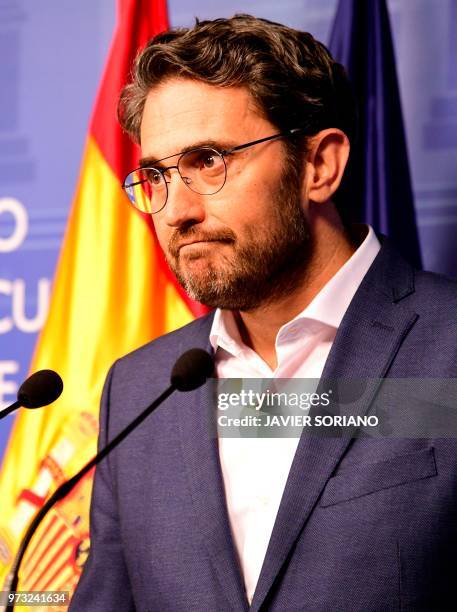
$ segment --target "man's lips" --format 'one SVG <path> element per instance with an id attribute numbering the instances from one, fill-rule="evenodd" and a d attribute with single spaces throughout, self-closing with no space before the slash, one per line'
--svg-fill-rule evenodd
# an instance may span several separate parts
<path id="1" fill-rule="evenodd" d="M 226 232 L 214 233 L 213 235 L 209 234 L 200 234 L 191 232 L 187 232 L 187 235 L 179 235 L 179 232 L 173 235 L 169 241 L 168 250 L 171 256 L 178 258 L 181 250 L 185 247 L 200 246 L 208 245 L 215 242 L 225 244 L 230 244 L 235 242 L 236 238 L 235 234 L 228 230 Z"/>
<path id="2" fill-rule="evenodd" d="M 180 254 L 185 252 L 187 247 L 190 254 L 193 250 L 193 246 L 197 249 L 199 247 L 203 248 L 208 247 L 213 243 L 226 244 L 232 243 L 234 240 L 227 238 L 202 238 L 196 239 L 183 240 L 183 241 L 178 243 L 172 254 L 176 257 L 179 257 Z"/>
<path id="3" fill-rule="evenodd" d="M 195 245 L 208 244 L 214 242 L 222 242 L 221 240 L 215 239 L 200 239 L 202 240 L 197 240 L 187 241 L 180 243 L 177 250 L 179 251 L 184 247 Z"/>

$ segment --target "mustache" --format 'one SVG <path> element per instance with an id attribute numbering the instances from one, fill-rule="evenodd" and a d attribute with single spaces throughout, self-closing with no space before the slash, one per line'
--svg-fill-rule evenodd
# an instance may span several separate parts
<path id="1" fill-rule="evenodd" d="M 235 233 L 231 229 L 227 228 L 217 231 L 203 231 L 193 226 L 185 227 L 177 228 L 170 238 L 168 245 L 168 251 L 174 258 L 178 258 L 179 254 L 179 249 L 182 243 L 189 240 L 196 241 L 217 241 L 229 243 L 235 242 L 236 238 Z"/>

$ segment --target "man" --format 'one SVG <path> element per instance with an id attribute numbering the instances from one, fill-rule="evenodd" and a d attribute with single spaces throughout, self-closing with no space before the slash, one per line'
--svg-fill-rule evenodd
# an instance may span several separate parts
<path id="1" fill-rule="evenodd" d="M 183 351 L 198 346 L 214 353 L 217 378 L 379 378 L 452 377 L 457 374 L 456 284 L 436 275 L 415 272 L 381 236 L 382 245 L 371 228 L 349 228 L 335 204 L 354 132 L 354 108 L 343 70 L 311 35 L 248 16 L 197 23 L 193 29 L 172 31 L 152 39 L 137 61 L 133 85 L 126 87 L 121 102 L 121 120 L 126 130 L 142 145 L 141 167 L 130 174 L 123 185 L 136 208 L 151 213 L 158 239 L 173 272 L 191 297 L 215 308 L 215 312 L 124 357 L 112 367 L 105 386 L 100 419 L 100 447 L 113 437 L 168 385 L 172 365 Z M 191 393 L 172 396 L 97 469 L 91 511 L 91 552 L 72 604 L 72 610 L 259 610 L 362 611 L 451 609 L 456 531 L 455 495 L 457 464 L 456 445 L 452 439 L 302 436 L 298 438 L 234 439 L 209 435 L 216 409 L 208 385 Z M 367 412 L 375 395 L 369 392 L 359 404 L 359 414 Z"/>

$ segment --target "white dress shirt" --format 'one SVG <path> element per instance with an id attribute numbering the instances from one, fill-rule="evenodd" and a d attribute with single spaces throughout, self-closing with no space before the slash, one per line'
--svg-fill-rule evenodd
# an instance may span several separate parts
<path id="1" fill-rule="evenodd" d="M 380 249 L 380 243 L 370 226 L 365 239 L 351 257 L 338 271 L 302 312 L 279 329 L 275 343 L 278 366 L 273 371 L 256 352 L 243 343 L 234 317 L 231 311 L 217 309 L 210 333 L 210 341 L 215 353 L 216 371 L 218 378 L 320 378 L 339 325 L 356 291 Z M 247 597 L 251 603 L 291 465 L 300 438 L 234 438 L 219 436 L 219 452 L 230 524 L 244 579 Z"/>

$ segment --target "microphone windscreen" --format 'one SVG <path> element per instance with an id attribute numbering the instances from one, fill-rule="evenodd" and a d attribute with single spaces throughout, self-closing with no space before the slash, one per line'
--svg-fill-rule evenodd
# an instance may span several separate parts
<path id="1" fill-rule="evenodd" d="M 63 382 L 59 374 L 52 370 L 40 370 L 31 375 L 21 386 L 18 392 L 17 398 L 22 407 L 31 408 L 38 408 L 49 404 L 56 400 L 61 395 L 63 388 Z"/>
<path id="2" fill-rule="evenodd" d="M 190 391 L 196 389 L 205 383 L 208 377 L 212 376 L 214 369 L 214 362 L 210 354 L 202 349 L 197 348 L 193 348 L 182 354 L 177 360 L 172 370 L 171 377 L 171 383 L 178 391 Z"/>

